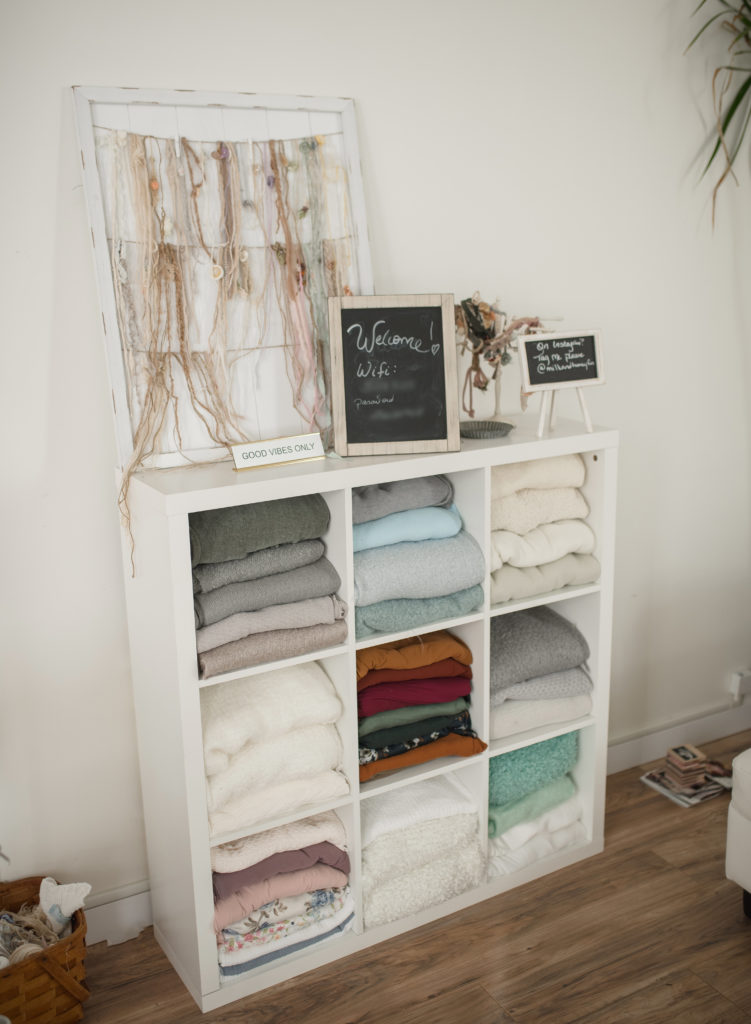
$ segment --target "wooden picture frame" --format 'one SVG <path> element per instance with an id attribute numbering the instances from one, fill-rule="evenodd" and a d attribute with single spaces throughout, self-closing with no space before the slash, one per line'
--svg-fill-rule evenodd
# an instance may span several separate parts
<path id="1" fill-rule="evenodd" d="M 582 387 L 601 384 L 605 381 L 599 330 L 598 331 L 537 333 L 526 335 L 520 339 L 518 348 L 521 368 L 522 390 L 528 393 Z"/>
<path id="2" fill-rule="evenodd" d="M 450 294 L 343 296 L 329 298 L 329 330 L 332 378 L 332 405 L 335 451 L 341 455 L 369 455 L 458 451 L 460 444 L 454 312 L 454 296 Z"/>

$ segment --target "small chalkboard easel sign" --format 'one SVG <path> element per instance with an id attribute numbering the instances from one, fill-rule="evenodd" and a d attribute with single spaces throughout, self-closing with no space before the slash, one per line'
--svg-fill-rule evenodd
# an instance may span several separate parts
<path id="1" fill-rule="evenodd" d="M 582 387 L 604 383 L 604 376 L 599 331 L 575 333 L 544 333 L 527 335 L 520 340 L 519 349 L 523 392 L 543 392 L 538 432 L 541 437 L 547 420 L 549 430 L 553 426 L 555 394 L 558 389 L 575 388 L 587 431 L 592 432 L 592 425 L 584 399 Z"/>
<path id="2" fill-rule="evenodd" d="M 339 455 L 395 454 L 452 451 L 460 448 L 453 294 L 394 296 L 346 296 L 329 298 L 329 307 L 334 445 Z"/>

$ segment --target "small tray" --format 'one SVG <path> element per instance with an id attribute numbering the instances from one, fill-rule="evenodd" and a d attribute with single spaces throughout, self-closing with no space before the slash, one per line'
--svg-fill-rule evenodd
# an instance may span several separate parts
<path id="1" fill-rule="evenodd" d="M 514 424 L 502 421 L 490 420 L 471 421 L 460 421 L 460 436 L 469 439 L 492 439 L 501 438 L 507 435 L 510 431 L 514 429 Z"/>

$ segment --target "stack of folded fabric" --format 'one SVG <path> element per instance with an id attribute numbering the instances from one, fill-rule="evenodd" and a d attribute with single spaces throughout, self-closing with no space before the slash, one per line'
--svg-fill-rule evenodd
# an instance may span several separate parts
<path id="1" fill-rule="evenodd" d="M 489 821 L 488 876 L 507 874 L 526 866 L 552 853 L 586 840 L 586 830 L 582 821 L 582 804 L 570 773 L 578 758 L 578 732 L 572 732 L 491 758 L 489 764 Z"/>
<path id="2" fill-rule="evenodd" d="M 210 835 L 238 830 L 346 794 L 350 789 L 341 768 L 342 744 L 335 723 L 340 719 L 343 707 L 332 683 L 320 665 L 314 662 L 288 667 L 201 689 L 201 707 Z"/>
<path id="3" fill-rule="evenodd" d="M 361 811 L 363 907 L 365 928 L 378 926 L 435 905 L 480 884 L 485 875 L 485 860 L 479 836 L 479 817 L 476 803 L 466 787 L 453 774 L 432 777 L 363 801 Z"/>
<path id="4" fill-rule="evenodd" d="M 344 825 L 332 810 L 213 848 L 211 856 L 219 966 L 221 978 L 234 976 L 337 935 L 350 927 L 354 913 L 354 902 L 348 885 L 350 867 Z"/>
<path id="5" fill-rule="evenodd" d="M 317 494 L 193 513 L 189 516 L 197 649 L 200 675 L 204 678 L 337 645 L 346 641 L 345 604 L 335 595 L 341 583 L 338 573 L 326 557 L 323 537 L 329 525 L 329 509 L 321 495 Z"/>
<path id="6" fill-rule="evenodd" d="M 494 604 L 514 599 L 522 599 L 559 589 L 565 586 L 591 583 L 600 577 L 600 565 L 594 554 L 595 536 L 585 519 L 590 511 L 580 488 L 584 482 L 586 467 L 581 455 L 571 454 L 540 459 L 535 461 L 493 467 L 491 471 L 491 600 Z"/>
<path id="7" fill-rule="evenodd" d="M 467 614 L 482 605 L 485 564 L 480 547 L 471 535 L 463 529 L 461 517 L 453 501 L 453 485 L 444 475 L 355 488 L 352 495 L 354 555 L 355 623 L 357 637 L 399 631 Z"/>
<path id="8" fill-rule="evenodd" d="M 471 652 L 463 642 L 447 631 L 439 631 L 420 637 L 413 637 L 357 651 L 357 672 L 359 735 L 359 778 L 362 783 L 381 773 L 447 756 L 468 756 L 483 750 L 488 746 L 478 738 L 472 728 L 469 706 L 472 687 Z"/>
<path id="9" fill-rule="evenodd" d="M 490 716 L 489 737 L 493 739 L 559 722 L 565 722 L 590 714 L 592 707 L 592 681 L 584 664 L 589 656 L 589 647 L 585 638 L 574 624 L 549 607 L 541 606 L 496 616 L 491 619 L 490 670 Z"/>

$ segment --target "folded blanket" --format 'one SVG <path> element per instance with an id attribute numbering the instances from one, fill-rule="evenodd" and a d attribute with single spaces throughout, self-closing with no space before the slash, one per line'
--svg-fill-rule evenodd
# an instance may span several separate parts
<path id="1" fill-rule="evenodd" d="M 350 791 L 346 777 L 340 772 L 332 770 L 315 775 L 276 784 L 262 790 L 246 792 L 228 803 L 220 810 L 209 812 L 210 836 L 215 836 L 248 828 L 262 822 L 267 822 L 345 795 Z"/>
<path id="2" fill-rule="evenodd" d="M 414 543 L 406 542 L 358 552 L 354 556 L 354 600 L 356 605 L 368 605 L 397 598 L 425 598 L 441 596 L 463 590 L 482 582 L 485 576 L 485 564 L 482 552 L 475 539 L 463 529 L 455 536 L 437 540 L 428 540 Z"/>
<path id="3" fill-rule="evenodd" d="M 456 815 L 477 814 L 478 808 L 474 795 L 454 773 L 417 780 L 413 783 L 370 798 L 361 802 L 361 843 L 364 851 L 380 837 L 398 833 L 426 821 L 450 818 Z M 447 824 L 447 832 L 451 832 L 451 826 Z"/>
<path id="4" fill-rule="evenodd" d="M 523 599 L 555 591 L 565 586 L 582 585 L 596 581 L 600 575 L 600 564 L 594 555 L 570 553 L 552 562 L 534 567 L 522 568 L 506 565 L 494 571 L 491 576 L 491 602 L 495 604 L 511 600 Z"/>
<path id="5" fill-rule="evenodd" d="M 490 624 L 490 687 L 491 691 L 528 679 L 582 665 L 589 656 L 589 647 L 584 637 L 574 624 L 549 607 L 541 606 L 493 617 Z"/>
<path id="6" fill-rule="evenodd" d="M 509 851 L 518 849 L 536 835 L 546 832 L 553 832 L 559 829 L 567 827 L 582 818 L 583 808 L 581 799 L 578 794 L 574 794 L 567 799 L 543 812 L 535 818 L 525 821 L 511 827 L 499 835 L 495 840 L 495 848 L 500 849 L 504 847 Z"/>
<path id="7" fill-rule="evenodd" d="M 245 792 L 251 792 L 268 786 L 342 767 L 342 741 L 334 724 L 317 724 L 270 736 L 266 741 L 249 743 L 232 756 L 226 770 L 207 776 L 207 805 L 210 811 L 219 810 Z"/>
<path id="8" fill-rule="evenodd" d="M 250 884 L 215 903 L 214 928 L 218 932 L 249 914 L 264 904 L 272 900 L 324 888 L 345 886 L 348 881 L 347 875 L 341 871 L 324 864 L 316 864 L 310 867 L 277 875 L 270 878 Z"/>
<path id="9" fill-rule="evenodd" d="M 538 861 L 547 856 L 585 841 L 587 837 L 585 828 L 582 822 L 578 821 L 554 832 L 542 833 L 530 839 L 528 843 L 514 851 L 497 850 L 494 845 L 498 840 L 490 840 L 488 854 L 488 877 L 511 873 Z"/>
<path id="10" fill-rule="evenodd" d="M 472 664 L 472 654 L 468 646 L 457 637 L 445 630 L 439 630 L 425 635 L 386 642 L 356 651 L 356 668 L 358 680 L 371 670 L 384 668 L 395 669 L 409 668 L 436 663 L 446 658 L 452 658 L 466 665 Z"/>
<path id="11" fill-rule="evenodd" d="M 258 579 L 229 584 L 205 594 L 194 594 L 194 608 L 196 627 L 205 627 L 240 612 L 249 612 L 277 605 L 334 594 L 341 585 L 340 575 L 325 556 L 314 563 Z"/>
<path id="12" fill-rule="evenodd" d="M 527 489 L 519 491 L 491 503 L 491 530 L 508 530 L 518 534 L 525 534 L 542 524 L 567 519 L 583 519 L 589 514 L 589 508 L 581 492 L 575 488 L 553 488 L 548 490 L 540 489 Z"/>
<path id="13" fill-rule="evenodd" d="M 576 763 L 578 755 L 578 732 L 574 731 L 489 758 L 489 804 L 502 805 L 519 799 L 570 771 Z"/>
<path id="14" fill-rule="evenodd" d="M 465 705 L 457 712 L 452 714 L 428 715 L 421 719 L 402 724 L 376 730 L 360 738 L 360 745 L 361 757 L 363 750 L 378 750 L 443 731 L 451 731 L 452 726 L 470 722 L 469 712 L 464 699 L 460 698 Z M 361 763 L 366 763 L 361 759 Z"/>
<path id="15" fill-rule="evenodd" d="M 381 484 L 377 484 L 354 488 L 352 492 L 352 524 L 360 524 L 395 513 L 411 509 L 433 506 L 449 507 L 453 501 L 453 486 L 446 476 L 432 476 L 428 477 Z"/>
<path id="16" fill-rule="evenodd" d="M 241 941 L 247 936 L 259 935 L 264 931 L 273 931 L 277 924 L 286 922 L 289 918 L 298 918 L 320 909 L 323 916 L 332 914 L 342 906 L 345 899 L 351 896 L 350 885 L 342 887 L 326 888 L 298 894 L 270 901 L 222 930 L 217 937 L 218 948 L 225 944 L 228 952 L 234 943 Z"/>
<path id="17" fill-rule="evenodd" d="M 457 508 L 454 504 L 447 508 L 434 506 L 425 508 L 417 508 L 394 513 L 368 522 L 355 524 L 353 528 L 353 548 L 355 552 L 402 542 L 417 542 L 428 539 L 439 539 L 454 536 L 462 527 L 462 520 Z"/>
<path id="18" fill-rule="evenodd" d="M 213 873 L 212 877 L 214 897 L 215 902 L 230 896 L 244 887 L 274 876 L 311 867 L 319 863 L 333 867 L 348 875 L 350 870 L 350 861 L 347 853 L 330 843 L 324 842 L 302 848 L 279 852 L 257 863 L 238 871 L 227 873 Z"/>
<path id="19" fill-rule="evenodd" d="M 532 729 L 560 722 L 571 721 L 590 714 L 592 709 L 592 699 L 589 693 L 576 696 L 535 700 L 510 700 L 499 706 L 491 708 L 489 730 L 490 739 L 497 739 Z"/>
<path id="20" fill-rule="evenodd" d="M 487 749 L 487 744 L 473 736 L 451 733 L 430 743 L 391 757 L 360 766 L 359 771 L 359 782 L 365 782 L 384 772 L 389 772 L 443 757 L 468 757 Z"/>
<path id="21" fill-rule="evenodd" d="M 392 740 L 389 744 L 366 746 L 360 745 L 358 751 L 360 766 L 388 759 L 434 742 L 440 738 L 450 734 L 475 736 L 472 726 L 469 710 L 465 710 L 458 715 L 438 723 L 434 719 L 432 723 L 416 723 L 405 732 L 406 739 Z"/>
<path id="22" fill-rule="evenodd" d="M 550 809 L 567 800 L 576 793 L 576 787 L 570 775 L 565 774 L 542 786 L 519 799 L 500 805 L 491 804 L 488 809 L 488 836 L 493 837 L 498 836 L 518 824 L 534 819 Z"/>
<path id="23" fill-rule="evenodd" d="M 517 534 L 507 530 L 495 530 L 491 532 L 491 552 L 490 565 L 491 571 L 495 571 L 505 564 L 521 567 L 539 566 L 559 559 L 570 553 L 591 554 L 595 547 L 595 536 L 591 528 L 585 521 L 578 519 L 571 519 L 542 524 L 525 534 Z"/>
<path id="24" fill-rule="evenodd" d="M 419 598 L 406 598 L 387 600 L 355 608 L 355 631 L 357 639 L 378 634 L 401 631 L 460 617 L 476 610 L 481 606 L 484 598 L 483 589 L 479 584 L 450 594 L 437 597 Z"/>
<path id="25" fill-rule="evenodd" d="M 221 674 L 289 658 L 335 646 L 345 643 L 347 638 L 347 624 L 344 619 L 335 622 L 291 629 L 272 630 L 243 638 L 199 654 L 198 659 L 200 678 L 205 679 Z"/>
<path id="26" fill-rule="evenodd" d="M 255 611 L 237 613 L 197 630 L 196 635 L 197 652 L 201 653 L 254 634 L 274 630 L 304 627 L 332 623 L 344 618 L 346 613 L 346 604 L 333 594 L 326 596 L 306 599 L 268 607 Z"/>
<path id="27" fill-rule="evenodd" d="M 430 819 L 382 836 L 365 847 L 362 852 L 362 891 L 368 896 L 380 885 L 405 872 L 423 867 L 457 849 L 477 841 L 479 829 L 478 813 L 469 811 L 439 818 Z"/>
<path id="28" fill-rule="evenodd" d="M 249 743 L 262 743 L 274 736 L 312 725 L 334 723 L 341 716 L 342 706 L 333 684 L 320 664 L 309 662 L 201 688 L 200 697 L 205 767 L 208 776 L 227 769 L 231 758 Z"/>
<path id="29" fill-rule="evenodd" d="M 443 679 L 422 679 L 393 683 L 383 683 L 365 690 L 358 695 L 358 717 L 363 718 L 368 717 L 378 712 L 396 708 L 414 705 L 439 703 L 470 695 L 472 688 L 472 681 L 463 677 L 447 677 Z"/>
<path id="30" fill-rule="evenodd" d="M 491 500 L 495 501 L 522 489 L 543 488 L 580 487 L 584 483 L 586 472 L 584 460 L 579 453 L 542 458 L 531 461 L 491 467 Z"/>
<path id="31" fill-rule="evenodd" d="M 325 545 L 321 539 L 312 539 L 293 543 L 283 544 L 257 551 L 242 558 L 221 562 L 196 565 L 193 570 L 193 585 L 194 593 L 207 592 L 232 583 L 241 582 L 287 571 L 316 561 L 325 554 Z"/>
<path id="32" fill-rule="evenodd" d="M 320 843 L 327 842 L 344 850 L 348 846 L 344 825 L 334 811 L 327 811 L 248 836 L 243 837 L 211 848 L 211 867 L 214 872 L 236 872 L 259 862 L 278 853 Z"/>
<path id="33" fill-rule="evenodd" d="M 330 514 L 324 498 L 317 493 L 283 499 L 195 512 L 189 515 L 189 527 L 192 565 L 234 560 L 261 549 L 322 537 L 328 529 Z"/>
<path id="34" fill-rule="evenodd" d="M 541 700 L 574 696 L 591 693 L 592 683 L 590 676 L 583 668 L 576 667 L 522 681 L 513 685 L 492 691 L 490 699 L 491 707 L 502 704 L 505 700 L 524 701 Z"/>
<path id="35" fill-rule="evenodd" d="M 422 705 L 414 705 L 401 708 L 390 709 L 361 719 L 358 724 L 358 735 L 367 742 L 370 734 L 378 730 L 391 728 L 419 721 L 426 717 L 457 714 L 469 707 L 468 699 L 462 697 L 451 701 Z"/>
<path id="36" fill-rule="evenodd" d="M 366 675 L 357 680 L 357 691 L 365 689 L 369 686 L 384 682 L 395 682 L 423 678 L 438 677 L 461 676 L 468 678 L 472 677 L 471 667 L 452 658 L 445 658 L 437 663 L 400 669 L 375 669 L 368 671 Z"/>

